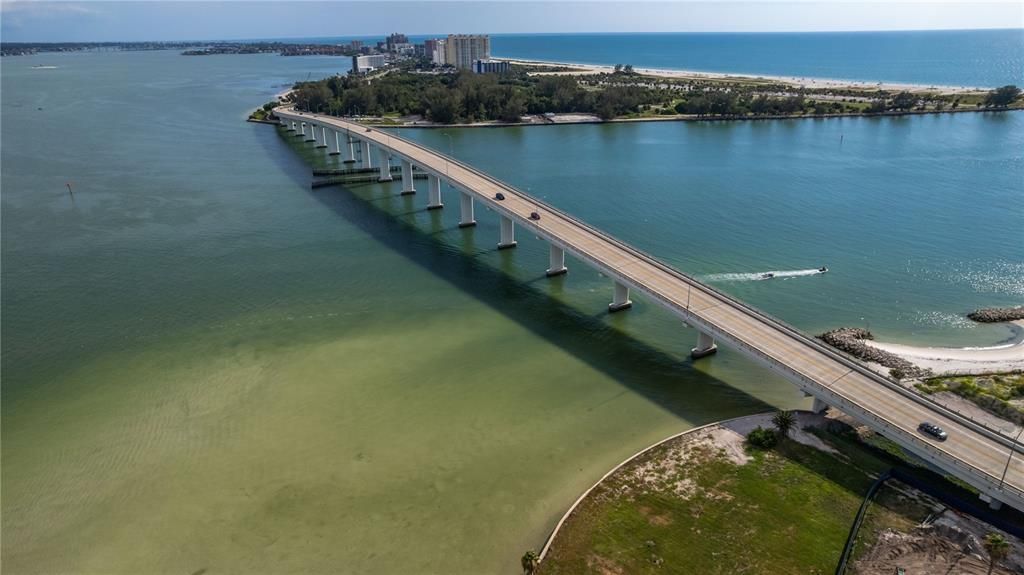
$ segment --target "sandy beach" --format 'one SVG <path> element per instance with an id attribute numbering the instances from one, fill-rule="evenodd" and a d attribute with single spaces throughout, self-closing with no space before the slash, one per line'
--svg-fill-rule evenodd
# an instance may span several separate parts
<path id="1" fill-rule="evenodd" d="M 1024 370 L 1024 320 L 1009 323 L 1014 335 L 1010 340 L 993 346 L 972 348 L 921 347 L 865 340 L 866 344 L 897 355 L 920 367 L 930 369 L 937 374 L 955 374 L 1003 372 L 1019 370 Z"/>
<path id="2" fill-rule="evenodd" d="M 986 91 L 986 88 L 962 86 L 942 86 L 902 83 L 869 82 L 818 78 L 762 75 L 751 75 L 650 68 L 634 68 L 635 72 L 643 75 L 678 79 L 701 80 L 736 80 L 780 82 L 811 89 L 839 89 L 935 92 L 946 94 L 953 94 Z M 612 73 L 615 67 L 608 65 L 583 64 L 509 58 L 493 58 L 497 60 L 507 61 L 513 64 L 555 66 L 572 68 L 572 71 L 556 72 L 539 72 L 536 74 L 561 75 L 570 75 Z"/>

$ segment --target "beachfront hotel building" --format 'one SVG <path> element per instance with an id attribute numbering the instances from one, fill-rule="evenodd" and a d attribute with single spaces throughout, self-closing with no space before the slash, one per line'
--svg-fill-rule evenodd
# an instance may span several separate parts
<path id="1" fill-rule="evenodd" d="M 461 35 L 449 35 L 445 42 L 445 64 L 454 66 L 460 69 L 472 69 L 474 63 L 478 60 L 489 60 L 491 56 L 491 50 L 490 39 L 488 35 Z"/>
<path id="2" fill-rule="evenodd" d="M 382 67 L 386 65 L 386 56 L 382 54 L 376 54 L 372 55 L 368 55 L 352 56 L 352 69 L 355 73 L 360 74 L 368 72 Z"/>

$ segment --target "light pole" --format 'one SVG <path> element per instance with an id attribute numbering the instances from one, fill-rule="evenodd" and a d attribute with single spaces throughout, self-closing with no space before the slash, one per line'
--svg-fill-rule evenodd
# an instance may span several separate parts
<path id="1" fill-rule="evenodd" d="M 1010 463 L 1015 452 L 1015 448 L 1011 446 L 1010 452 L 1008 456 L 1007 462 L 1001 477 L 999 485 L 999 489 L 1002 489 L 1008 469 Z M 1014 442 L 1015 444 L 1018 443 L 1022 433 L 1024 433 L 1024 427 L 1022 427 L 1020 432 L 1018 432 L 1017 436 Z"/>
<path id="2" fill-rule="evenodd" d="M 453 142 L 452 138 L 450 134 L 446 132 L 441 133 L 448 138 L 450 146 L 450 152 L 448 158 L 446 158 L 446 179 L 449 175 L 449 160 L 453 155 Z"/>

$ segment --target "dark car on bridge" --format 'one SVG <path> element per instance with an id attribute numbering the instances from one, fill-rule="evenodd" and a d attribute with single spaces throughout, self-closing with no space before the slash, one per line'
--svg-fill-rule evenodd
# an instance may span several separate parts
<path id="1" fill-rule="evenodd" d="M 918 426 L 918 430 L 922 431 L 922 432 L 932 436 L 941 441 L 947 440 L 948 434 L 940 427 L 928 422 L 923 422 Z"/>

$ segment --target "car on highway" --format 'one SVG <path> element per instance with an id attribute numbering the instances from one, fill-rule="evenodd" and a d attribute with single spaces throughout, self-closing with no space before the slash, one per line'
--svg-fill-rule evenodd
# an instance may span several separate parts
<path id="1" fill-rule="evenodd" d="M 924 433 L 932 436 L 941 441 L 947 440 L 948 435 L 942 428 L 929 422 L 923 422 L 918 426 L 918 430 Z"/>

